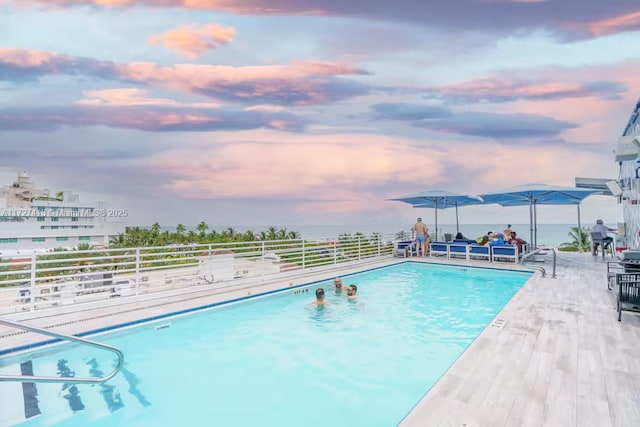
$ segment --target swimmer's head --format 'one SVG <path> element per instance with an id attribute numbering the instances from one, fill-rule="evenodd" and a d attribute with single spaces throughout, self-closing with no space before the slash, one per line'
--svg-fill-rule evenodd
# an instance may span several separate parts
<path id="1" fill-rule="evenodd" d="M 349 285 L 347 289 L 347 295 L 354 296 L 352 295 L 356 295 L 357 291 L 357 286 L 355 285 Z"/>
<path id="2" fill-rule="evenodd" d="M 315 291 L 316 297 L 318 300 L 322 300 L 324 298 L 325 294 L 325 292 L 323 288 L 319 288 Z"/>
<path id="3" fill-rule="evenodd" d="M 342 280 L 338 277 L 334 279 L 334 283 L 337 290 L 338 289 L 342 288 Z"/>

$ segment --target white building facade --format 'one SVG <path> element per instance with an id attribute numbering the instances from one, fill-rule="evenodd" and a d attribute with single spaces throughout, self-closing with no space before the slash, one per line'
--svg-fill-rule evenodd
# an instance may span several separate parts
<path id="1" fill-rule="evenodd" d="M 78 194 L 67 191 L 57 193 L 52 197 L 49 190 L 36 188 L 28 174 L 21 172 L 15 182 L 10 186 L 0 187 L 0 253 L 17 253 L 21 250 L 49 249 L 75 247 L 79 244 L 85 243 L 95 247 L 108 246 L 110 238 L 125 231 L 124 220 L 128 213 L 124 210 L 108 210 L 101 204 L 91 204 L 81 202 Z"/>
<path id="2" fill-rule="evenodd" d="M 619 182 L 622 190 L 621 201 L 623 207 L 623 211 L 625 226 L 625 235 L 628 249 L 640 249 L 640 157 L 637 157 L 632 160 L 619 161 L 620 169 Z M 623 137 L 636 137 L 640 138 L 640 99 L 635 107 L 627 125 L 624 130 Z"/>

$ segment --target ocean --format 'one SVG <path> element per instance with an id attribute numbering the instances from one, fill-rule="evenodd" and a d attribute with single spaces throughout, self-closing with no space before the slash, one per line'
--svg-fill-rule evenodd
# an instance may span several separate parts
<path id="1" fill-rule="evenodd" d="M 410 234 L 410 228 L 413 224 L 362 224 L 358 225 L 348 224 L 336 224 L 334 225 L 273 225 L 278 229 L 285 229 L 289 232 L 294 231 L 299 232 L 303 238 L 309 240 L 332 239 L 342 234 L 353 234 L 359 232 L 365 235 L 370 235 L 376 232 L 386 237 L 397 234 L 403 231 Z M 539 245 L 558 245 L 572 240 L 568 235 L 572 227 L 576 227 L 576 224 L 538 224 L 537 241 Z M 485 234 L 489 231 L 501 232 L 505 229 L 507 224 L 460 224 L 460 230 L 467 238 L 476 238 Z M 237 232 L 242 233 L 248 230 L 258 232 L 267 230 L 270 226 L 210 226 L 210 228 L 220 232 L 231 227 Z M 517 232 L 518 236 L 529 243 L 530 237 L 530 224 L 512 224 L 512 229 Z M 445 233 L 456 233 L 456 224 L 438 224 L 440 237 Z M 173 227 L 162 227 L 163 230 L 175 231 Z M 188 230 L 195 230 L 195 226 L 185 228 Z M 428 232 L 434 233 L 431 227 Z M 583 224 L 584 227 L 591 224 Z"/>

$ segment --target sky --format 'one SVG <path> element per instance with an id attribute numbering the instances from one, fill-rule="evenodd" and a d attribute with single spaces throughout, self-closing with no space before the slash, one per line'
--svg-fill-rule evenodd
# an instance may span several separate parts
<path id="1" fill-rule="evenodd" d="M 411 224 L 417 215 L 412 206 L 387 199 L 428 190 L 445 190 L 465 194 L 482 194 L 529 182 L 573 186 L 575 177 L 618 178 L 619 169 L 612 152 L 640 94 L 640 3 L 636 0 L 428 0 L 21 0 L 0 0 L 0 184 L 11 184 L 18 170 L 27 170 L 41 187 L 78 192 L 84 201 L 105 201 L 109 207 L 128 210 L 127 224 L 198 224 L 247 226 L 313 224 Z M 528 223 L 528 209 L 488 205 L 461 209 L 461 220 L 470 223 Z M 594 196 L 582 203 L 583 224 L 602 218 L 611 224 L 622 219 L 622 210 L 612 197 Z M 568 223 L 576 221 L 576 207 L 546 207 L 537 215 L 540 223 Z M 439 223 L 456 222 L 453 210 L 439 212 Z M 427 223 L 434 221 L 432 210 L 419 213 Z"/>

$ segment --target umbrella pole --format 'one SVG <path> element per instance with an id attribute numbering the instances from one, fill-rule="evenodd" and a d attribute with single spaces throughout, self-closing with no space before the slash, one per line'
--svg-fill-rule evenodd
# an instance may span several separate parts
<path id="1" fill-rule="evenodd" d="M 577 232 L 578 238 L 578 252 L 581 253 L 582 251 L 582 232 L 581 228 L 580 207 L 580 203 L 578 203 L 577 206 L 577 214 L 578 234 Z"/>
<path id="2" fill-rule="evenodd" d="M 456 201 L 455 205 L 456 219 L 456 232 L 459 233 L 459 224 L 458 209 L 458 205 Z"/>
<path id="3" fill-rule="evenodd" d="M 436 200 L 435 209 L 435 240 L 433 241 L 438 241 L 438 215 L 437 213 L 438 209 L 438 205 Z"/>
<path id="4" fill-rule="evenodd" d="M 537 201 L 534 201 L 533 208 L 534 229 L 534 236 L 535 246 L 537 249 Z"/>
<path id="5" fill-rule="evenodd" d="M 533 210 L 532 201 L 530 198 L 529 202 L 530 218 L 530 240 L 529 242 L 531 250 L 535 249 L 534 248 L 533 235 Z"/>

